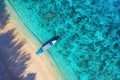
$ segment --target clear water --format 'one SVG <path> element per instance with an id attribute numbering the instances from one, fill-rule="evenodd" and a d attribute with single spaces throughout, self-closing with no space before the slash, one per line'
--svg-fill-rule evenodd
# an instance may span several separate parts
<path id="1" fill-rule="evenodd" d="M 48 40 L 52 37 L 57 35 L 61 35 L 61 37 L 56 44 L 56 45 L 49 49 L 50 54 L 57 65 L 63 76 L 65 80 L 120 80 L 120 0 L 9 0 L 9 1 L 16 11 L 19 16 L 26 26 L 37 39 L 42 43 L 43 43 Z"/>

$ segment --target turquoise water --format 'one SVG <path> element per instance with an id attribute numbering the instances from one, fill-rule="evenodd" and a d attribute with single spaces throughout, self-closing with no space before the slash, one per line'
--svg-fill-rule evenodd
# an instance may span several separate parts
<path id="1" fill-rule="evenodd" d="M 48 50 L 53 59 L 56 63 L 60 71 L 64 78 L 64 80 L 120 80 L 120 27 L 120 0 L 9 0 L 9 1 L 16 11 L 19 16 L 30 31 L 41 43 L 44 43 L 52 37 L 57 35 L 61 35 L 60 39 L 58 41 L 55 46 L 54 46 Z"/>

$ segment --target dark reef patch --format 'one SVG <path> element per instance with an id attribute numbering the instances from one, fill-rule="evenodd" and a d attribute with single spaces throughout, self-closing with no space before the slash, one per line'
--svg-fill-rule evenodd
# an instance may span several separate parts
<path id="1" fill-rule="evenodd" d="M 117 65 L 120 70 L 120 60 L 118 60 L 116 64 L 116 67 Z"/>
<path id="2" fill-rule="evenodd" d="M 120 0 L 118 0 L 113 3 L 115 7 L 120 7 Z"/>
<path id="3" fill-rule="evenodd" d="M 120 47 L 119 45 L 120 43 L 118 43 L 116 42 L 113 47 L 115 48 L 113 49 L 119 49 Z"/>
<path id="4" fill-rule="evenodd" d="M 119 37 L 120 35 L 120 30 L 117 30 L 116 33 Z"/>

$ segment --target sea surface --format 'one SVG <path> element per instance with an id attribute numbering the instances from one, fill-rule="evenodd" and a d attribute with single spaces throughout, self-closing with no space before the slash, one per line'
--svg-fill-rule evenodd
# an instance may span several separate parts
<path id="1" fill-rule="evenodd" d="M 50 55 L 51 55 L 56 64 L 65 80 L 120 80 L 120 0 L 9 0 L 9 3 L 12 5 L 14 9 L 28 29 L 42 44 L 44 43 L 51 38 L 55 36 L 60 35 L 60 37 L 58 41 L 53 47 L 48 50 Z"/>

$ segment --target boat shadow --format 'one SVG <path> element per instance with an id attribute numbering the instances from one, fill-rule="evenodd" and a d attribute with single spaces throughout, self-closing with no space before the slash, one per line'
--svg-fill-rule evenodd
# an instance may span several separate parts
<path id="1" fill-rule="evenodd" d="M 59 36 L 55 36 L 45 42 L 42 46 L 42 47 L 54 40 L 57 40 L 61 37 Z"/>

